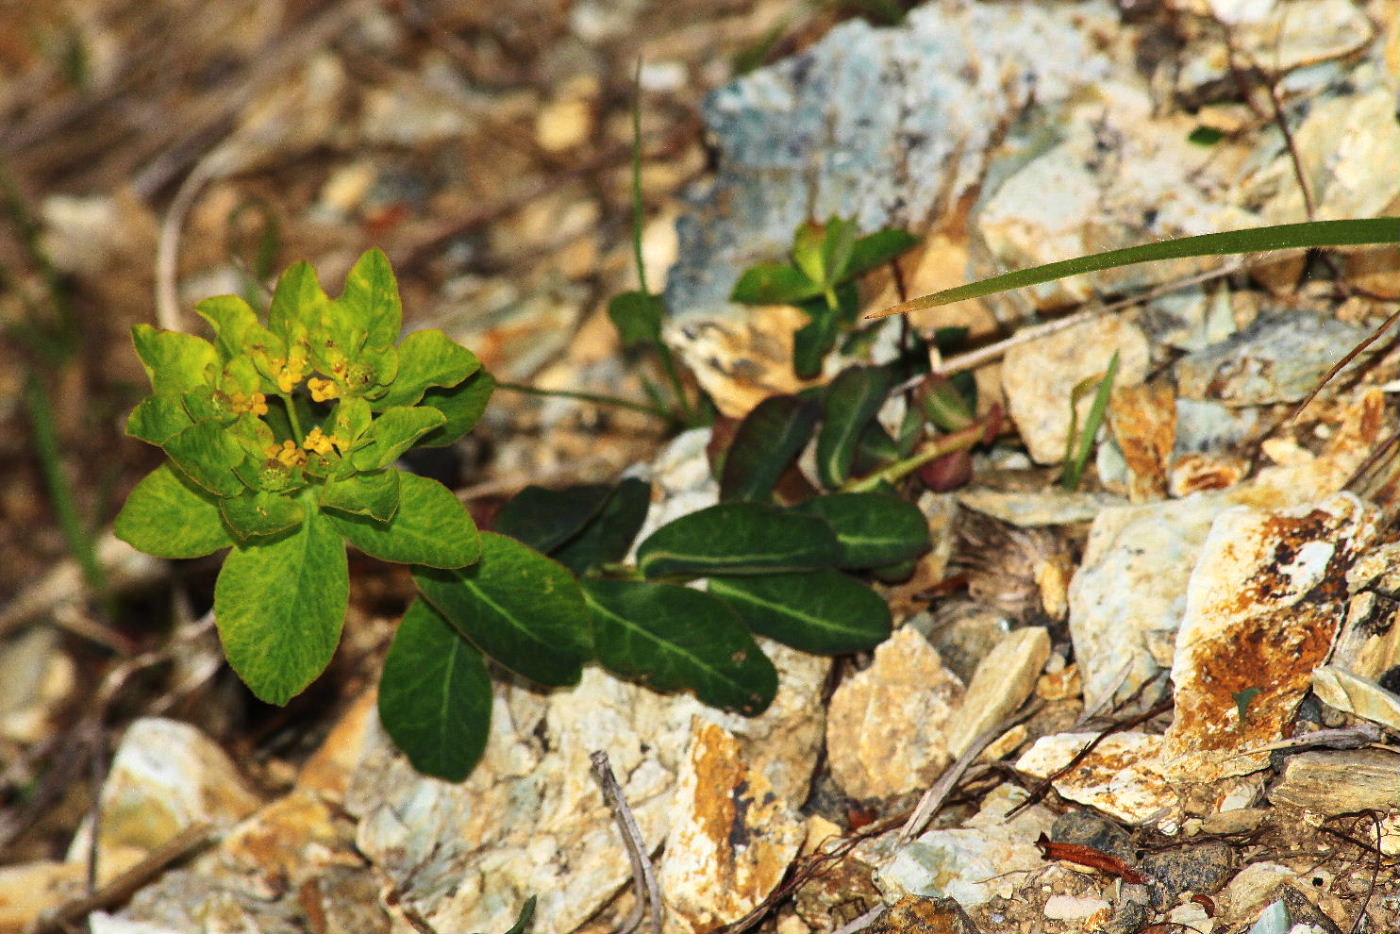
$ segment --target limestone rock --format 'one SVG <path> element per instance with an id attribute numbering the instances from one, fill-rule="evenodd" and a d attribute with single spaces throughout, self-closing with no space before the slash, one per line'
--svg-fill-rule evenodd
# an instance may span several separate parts
<path id="1" fill-rule="evenodd" d="M 677 919 L 693 931 L 708 931 L 721 924 L 738 919 L 760 903 L 782 880 L 806 833 L 803 825 L 761 771 L 754 770 L 744 763 L 738 741 L 720 726 L 696 719 L 692 729 L 691 745 L 677 777 L 671 830 L 657 877 L 673 922 L 667 929 L 680 929 Z"/>
<path id="2" fill-rule="evenodd" d="M 1197 494 L 1179 500 L 1113 508 L 1102 511 L 1092 525 L 1082 562 L 1069 587 L 1069 626 L 1078 665 L 1083 676 L 1085 706 L 1096 708 L 1110 692 L 1123 699 L 1172 661 L 1177 631 L 1185 606 L 1185 589 L 1213 520 L 1231 504 L 1218 494 Z"/>
<path id="3" fill-rule="evenodd" d="M 260 802 L 223 749 L 194 726 L 165 718 L 141 718 L 131 724 L 118 747 L 101 793 L 102 818 L 98 843 L 100 860 L 125 846 L 152 850 L 198 822 L 209 822 L 216 827 L 228 827 L 255 810 Z M 90 829 L 86 822 L 70 844 L 68 859 L 81 862 L 86 859 Z"/>
<path id="4" fill-rule="evenodd" d="M 689 695 L 662 695 L 587 667 L 579 686 L 542 695 L 530 685 L 509 685 L 496 696 L 491 734 L 483 762 L 464 784 L 454 785 L 419 776 L 377 728 L 346 796 L 346 809 L 359 818 L 358 848 L 398 887 L 404 900 L 438 930 L 503 930 L 511 927 L 525 898 L 538 895 L 535 926 L 541 930 L 572 930 L 599 912 L 632 877 L 621 839 L 590 771 L 589 753 L 606 750 L 649 849 L 657 848 L 684 813 L 675 809 L 676 779 L 689 754 L 693 718 L 720 725 L 737 739 L 746 767 L 765 775 L 778 798 L 804 799 L 825 726 L 819 696 L 830 661 L 763 642 L 780 673 L 778 698 L 762 716 L 751 718 L 711 710 Z"/>
<path id="5" fill-rule="evenodd" d="M 1192 399 L 1213 399 L 1230 406 L 1240 406 L 1299 401 L 1313 389 L 1332 366 L 1369 335 L 1369 331 L 1313 312 L 1296 311 L 1263 315 L 1249 327 L 1226 340 L 1194 352 L 1178 360 L 1174 367 L 1181 396 Z"/>
<path id="6" fill-rule="evenodd" d="M 979 664 L 960 706 L 949 727 L 947 737 L 948 749 L 954 757 L 962 755 L 980 735 L 1014 712 L 1031 694 L 1050 654 L 1050 638 L 1047 630 L 1041 627 L 1027 627 L 1009 632 Z"/>
<path id="7" fill-rule="evenodd" d="M 964 695 L 963 684 L 944 666 L 937 650 L 918 632 L 906 626 L 877 648 L 873 665 L 842 682 L 830 701 L 827 723 L 827 748 L 833 777 L 846 793 L 854 798 L 885 797 L 926 787 L 953 758 L 948 745 L 949 721 Z"/>
<path id="8" fill-rule="evenodd" d="M 1033 871 L 1044 864 L 1033 841 L 1043 832 L 1048 834 L 1055 816 L 1038 804 L 1025 809 L 1008 822 L 1004 815 L 1028 796 L 1024 790 L 1003 784 L 988 795 L 980 811 L 961 828 L 929 830 L 900 849 L 879 868 L 878 882 L 889 896 L 951 897 L 966 908 L 973 908 L 997 896 L 1009 897 L 1016 887 L 1013 881 L 1017 870 Z"/>
<path id="9" fill-rule="evenodd" d="M 1400 783 L 1395 780 L 1400 771 L 1400 757 L 1391 751 L 1376 749 L 1307 751 L 1288 757 L 1281 780 L 1267 793 L 1274 805 L 1289 805 L 1329 816 L 1374 809 L 1384 812 L 1400 808 Z"/>
<path id="10" fill-rule="evenodd" d="M 1345 669 L 1332 665 L 1324 665 L 1313 670 L 1311 687 L 1320 700 L 1336 709 L 1385 726 L 1394 732 L 1400 733 L 1400 697 L 1371 680 L 1359 676 Z"/>
<path id="11" fill-rule="evenodd" d="M 1338 494 L 1318 503 L 1289 510 L 1267 511 L 1240 508 L 1227 511 L 1214 521 L 1187 587 L 1185 612 L 1178 635 L 1172 678 L 1175 688 L 1175 717 L 1166 734 L 1163 754 L 1168 776 L 1200 782 L 1257 771 L 1268 763 L 1268 753 L 1251 750 L 1280 738 L 1296 706 L 1309 687 L 1312 670 L 1325 659 L 1346 603 L 1345 575 L 1355 553 L 1365 548 L 1377 533 L 1378 511 L 1349 494 Z"/>
<path id="12" fill-rule="evenodd" d="M 1133 386 L 1142 382 L 1147 373 L 1149 357 L 1147 340 L 1140 328 L 1117 317 L 1086 322 L 1036 341 L 1013 347 L 1006 354 L 1003 367 L 1003 388 L 1010 413 L 1033 459 L 1040 464 L 1057 464 L 1063 460 L 1071 421 L 1070 398 L 1077 384 L 1104 373 L 1115 350 L 1120 358 L 1115 386 Z M 1093 401 L 1092 393 L 1079 400 L 1077 425 L 1083 427 Z"/>
<path id="13" fill-rule="evenodd" d="M 1178 803 L 1178 796 L 1162 774 L 1159 759 L 1162 741 L 1160 736 L 1125 732 L 1107 736 L 1072 770 L 1054 781 L 1053 786 L 1062 797 L 1087 805 L 1130 824 L 1140 823 L 1164 808 L 1173 807 Z M 1067 733 L 1041 737 L 1015 765 L 1017 770 L 1039 778 L 1045 778 L 1061 769 L 1098 735 L 1094 733 Z"/>

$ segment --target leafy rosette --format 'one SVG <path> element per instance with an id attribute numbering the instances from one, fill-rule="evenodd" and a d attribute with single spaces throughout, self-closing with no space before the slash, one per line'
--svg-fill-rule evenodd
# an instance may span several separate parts
<path id="1" fill-rule="evenodd" d="M 341 297 L 330 299 L 307 262 L 290 267 L 278 283 L 264 324 L 249 303 L 236 296 L 213 297 L 197 307 L 216 335 L 214 341 L 139 324 L 132 336 L 154 392 L 131 413 L 127 433 L 164 449 L 170 460 L 139 483 L 116 520 L 117 535 L 148 554 L 171 558 L 194 558 L 232 547 L 215 590 L 215 610 L 225 650 L 233 667 L 260 698 L 283 704 L 322 672 L 337 645 L 349 598 L 345 542 L 384 560 L 448 569 L 469 565 L 480 557 L 480 538 L 468 512 L 446 486 L 393 467 L 411 447 L 451 444 L 471 429 L 482 413 L 495 383 L 474 355 L 438 330 L 415 331 L 399 343 L 403 305 L 386 255 L 372 249 L 351 268 Z"/>

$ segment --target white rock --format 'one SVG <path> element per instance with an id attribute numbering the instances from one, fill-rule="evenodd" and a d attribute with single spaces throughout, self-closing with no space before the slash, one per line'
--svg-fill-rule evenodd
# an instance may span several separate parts
<path id="1" fill-rule="evenodd" d="M 1093 522 L 1082 561 L 1069 586 L 1069 626 L 1084 684 L 1085 707 L 1096 708 L 1114 689 L 1118 698 L 1126 697 L 1162 668 L 1171 665 L 1177 632 L 1185 607 L 1186 585 L 1215 516 L 1232 504 L 1220 494 L 1197 494 L 1178 500 L 1104 509 Z"/>
<path id="2" fill-rule="evenodd" d="M 1002 370 L 1003 388 L 1010 413 L 1033 459 L 1042 465 L 1062 462 L 1071 420 L 1070 402 L 1075 386 L 1105 372 L 1115 350 L 1121 356 L 1114 385 L 1135 385 L 1145 379 L 1149 360 L 1147 340 L 1140 328 L 1117 317 L 1087 322 L 1040 340 L 1016 346 L 1007 352 Z M 1092 392 L 1081 398 L 1076 409 L 1081 431 L 1093 403 Z"/>
<path id="3" fill-rule="evenodd" d="M 1102 740 L 1084 760 L 1072 770 L 1054 781 L 1053 787 L 1063 797 L 1089 806 L 1130 824 L 1138 824 L 1165 808 L 1177 806 L 1178 796 L 1163 774 L 1158 760 L 1162 743 L 1161 736 L 1126 732 L 1112 734 Z M 1060 770 L 1099 734 L 1093 733 L 1066 733 L 1041 737 L 1015 764 L 1017 770 L 1042 779 Z"/>
<path id="4" fill-rule="evenodd" d="M 972 908 L 997 896 L 1010 897 L 1015 889 L 1018 870 L 1033 871 L 1045 865 L 1033 841 L 1043 832 L 1048 834 L 1055 815 L 1039 805 L 1030 806 L 1010 821 L 1004 821 L 1005 814 L 1028 795 L 1023 789 L 1002 784 L 987 796 L 980 811 L 963 828 L 931 830 L 907 844 L 879 867 L 877 881 L 889 900 L 905 895 L 951 897 L 965 908 Z"/>
<path id="5" fill-rule="evenodd" d="M 1059 487 L 1031 492 L 1012 492 L 984 489 L 974 487 L 953 493 L 959 504 L 1013 525 L 1024 527 L 1033 527 L 1090 521 L 1104 509 L 1125 504 L 1125 500 L 1120 496 L 1098 491 L 1065 491 Z"/>
<path id="6" fill-rule="evenodd" d="M 223 749 L 192 725 L 164 718 L 142 718 L 133 722 L 122 739 L 101 792 L 100 859 L 126 846 L 152 850 L 196 823 L 207 822 L 225 829 L 257 809 L 260 802 Z M 91 825 L 85 822 L 70 845 L 67 858 L 78 863 L 86 859 Z"/>
<path id="7" fill-rule="evenodd" d="M 955 758 L 963 754 L 980 735 L 1014 712 L 1034 691 L 1038 678 L 1050 655 L 1050 638 L 1047 630 L 1041 627 L 1026 627 L 1009 632 L 979 664 L 960 706 L 949 727 L 947 737 L 948 749 Z"/>
<path id="8" fill-rule="evenodd" d="M 1054 894 L 1046 902 L 1042 912 L 1046 919 L 1064 921 L 1082 921 L 1102 912 L 1111 913 L 1113 907 L 1102 899 L 1094 897 L 1073 896 L 1065 894 Z"/>
<path id="9" fill-rule="evenodd" d="M 938 651 L 918 632 L 906 626 L 877 648 L 872 666 L 843 681 L 831 698 L 827 719 L 827 747 L 833 779 L 853 798 L 884 797 L 927 787 L 956 754 L 950 753 L 948 729 L 953 712 L 962 701 L 964 691 L 961 681 L 943 665 Z"/>
<path id="10" fill-rule="evenodd" d="M 588 667 L 578 687 L 541 696 L 525 685 L 505 688 L 507 716 L 495 722 L 482 765 L 460 786 L 418 776 L 382 734 L 374 738 L 347 794 L 346 809 L 359 816 L 358 848 L 402 890 L 405 899 L 438 930 L 503 930 L 511 926 L 525 898 L 539 895 L 535 924 L 539 930 L 572 930 L 600 910 L 632 878 L 618 832 L 590 772 L 589 753 L 605 750 L 649 848 L 656 849 L 685 814 L 676 808 L 676 777 L 690 753 L 693 719 L 719 725 L 736 737 L 746 767 L 764 775 L 776 795 L 790 801 L 805 797 L 824 727 L 820 693 L 830 661 L 764 642 L 779 671 L 780 687 L 775 703 L 761 717 L 747 718 L 712 710 L 687 695 L 661 695 Z"/>
<path id="11" fill-rule="evenodd" d="M 765 774 L 745 764 L 736 738 L 718 725 L 694 718 L 690 747 L 677 776 L 672 825 L 657 878 L 673 920 L 667 929 L 705 931 L 745 915 L 766 898 L 781 881 L 807 833 L 801 819 L 773 789 Z"/>
<path id="12" fill-rule="evenodd" d="M 1309 689 L 1312 670 L 1324 661 L 1345 608 L 1347 567 L 1378 533 L 1379 510 L 1344 492 L 1312 505 L 1273 511 L 1238 508 L 1224 512 L 1213 523 L 1187 587 L 1185 612 L 1178 633 L 1172 677 L 1175 688 L 1175 717 L 1165 736 L 1164 758 L 1169 777 L 1200 782 L 1247 774 L 1268 765 L 1269 756 L 1258 748 L 1281 738 L 1298 702 Z"/>
<path id="13" fill-rule="evenodd" d="M 1370 680 L 1333 665 L 1325 665 L 1312 670 L 1312 689 L 1319 699 L 1337 709 L 1388 727 L 1391 731 L 1400 732 L 1400 697 Z"/>

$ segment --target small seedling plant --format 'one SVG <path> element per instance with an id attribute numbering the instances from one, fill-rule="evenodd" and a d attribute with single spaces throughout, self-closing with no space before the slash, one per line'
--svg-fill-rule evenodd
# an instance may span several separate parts
<path id="1" fill-rule="evenodd" d="M 570 687 L 591 663 L 660 691 L 690 691 L 707 704 L 753 716 L 767 709 L 777 690 L 777 673 L 754 637 L 759 634 L 808 652 L 836 654 L 868 649 L 888 637 L 890 609 L 864 578 L 906 576 L 930 543 L 923 514 L 893 492 L 893 483 L 947 452 L 972 446 L 988 431 L 953 394 L 930 390 L 924 412 L 954 413 L 958 429 L 921 446 L 923 417 L 908 419 L 896 439 L 875 418 L 901 376 L 900 365 L 850 368 L 821 390 L 767 399 L 737 425 L 717 464 L 721 502 L 663 525 L 633 547 L 651 504 L 650 486 L 637 479 L 556 491 L 530 486 L 503 507 L 493 531 L 482 532 L 450 489 L 396 466 L 413 447 L 452 444 L 481 417 L 495 384 L 474 355 L 437 330 L 414 331 L 401 339 L 402 308 L 393 272 L 381 251 L 370 251 L 351 269 L 339 298 L 329 298 L 309 264 L 299 263 L 282 274 L 265 317 L 238 296 L 215 297 L 196 306 L 213 331 L 213 340 L 142 325 L 132 335 L 153 391 L 130 415 L 128 433 L 161 448 L 169 459 L 138 484 L 117 519 L 116 534 L 143 551 L 166 558 L 194 558 L 229 549 L 213 592 L 216 623 L 229 663 L 257 697 L 283 705 L 324 671 L 338 643 L 349 600 L 347 545 L 379 559 L 412 565 L 418 593 L 398 626 L 381 677 L 378 706 L 383 725 L 421 772 L 452 780 L 465 779 L 484 752 L 491 712 L 491 663 L 542 686 Z M 819 487 L 779 491 L 800 452 L 815 437 Z"/>
<path id="2" fill-rule="evenodd" d="M 823 361 L 834 348 L 842 329 L 855 325 L 859 314 L 858 278 L 887 263 L 919 243 L 917 238 L 902 230 L 888 229 L 858 237 L 854 222 L 834 216 L 825 223 L 805 222 L 796 229 L 788 263 L 762 263 L 747 270 L 736 283 L 731 296 L 734 301 L 753 304 L 791 304 L 802 310 L 811 320 L 794 334 L 794 369 L 799 377 L 812 378 L 820 373 Z"/>

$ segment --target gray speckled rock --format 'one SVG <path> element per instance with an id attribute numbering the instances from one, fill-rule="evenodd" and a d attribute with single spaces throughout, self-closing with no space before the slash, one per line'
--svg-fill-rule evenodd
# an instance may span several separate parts
<path id="1" fill-rule="evenodd" d="M 1188 399 L 1216 399 L 1231 407 L 1297 401 L 1310 392 L 1331 366 L 1369 335 L 1371 331 L 1311 312 L 1297 311 L 1261 316 L 1251 326 L 1226 340 L 1183 357 L 1175 366 L 1180 394 Z"/>
<path id="2" fill-rule="evenodd" d="M 1097 2 L 1074 5 L 947 3 L 916 8 L 900 28 L 877 29 L 858 19 L 840 25 L 806 53 L 744 77 L 710 95 L 705 107 L 705 120 L 718 138 L 722 156 L 718 178 L 693 212 L 679 221 L 680 257 L 667 283 L 667 301 L 675 313 L 724 303 L 741 270 L 756 262 L 776 260 L 785 254 L 796 226 L 808 217 L 825 218 L 833 214 L 855 219 L 864 233 L 892 225 L 923 229 L 982 178 L 986 149 L 1029 98 L 1051 110 L 1080 88 L 1105 77 L 1114 65 L 1102 48 L 1120 29 L 1110 7 Z M 1053 49 L 1055 54 L 1029 55 L 1027 49 Z"/>

